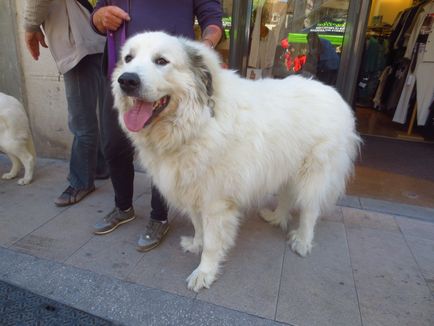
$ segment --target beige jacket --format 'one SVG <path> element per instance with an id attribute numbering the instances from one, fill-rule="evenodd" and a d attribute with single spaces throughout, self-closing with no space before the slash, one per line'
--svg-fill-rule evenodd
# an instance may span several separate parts
<path id="1" fill-rule="evenodd" d="M 63 74 L 71 69 L 85 56 L 91 54 L 102 53 L 104 48 L 105 38 L 95 33 L 90 26 L 90 15 L 88 11 L 75 0 L 26 0 L 24 19 L 24 26 L 26 31 L 37 31 L 42 29 L 46 37 L 47 43 L 58 68 L 59 72 Z"/>

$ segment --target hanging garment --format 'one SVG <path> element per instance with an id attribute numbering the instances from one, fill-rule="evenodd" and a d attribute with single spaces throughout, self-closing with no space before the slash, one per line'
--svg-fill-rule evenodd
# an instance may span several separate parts
<path id="1" fill-rule="evenodd" d="M 414 23 L 412 24 L 409 37 L 406 43 L 406 51 L 404 55 L 404 57 L 409 58 L 411 58 L 412 52 L 420 32 L 423 23 L 427 15 L 433 13 L 434 11 L 434 2 L 431 1 L 424 5 L 420 7 L 414 20 Z"/>
<path id="2" fill-rule="evenodd" d="M 385 85 L 388 78 L 392 72 L 392 68 L 391 66 L 387 66 L 383 71 L 379 79 L 379 84 L 375 93 L 375 95 L 373 99 L 373 104 L 375 109 L 381 110 L 382 109 L 381 104 L 381 100 Z"/>
<path id="3" fill-rule="evenodd" d="M 403 59 L 393 65 L 393 73 L 389 77 L 382 96 L 382 102 L 384 105 L 384 111 L 392 116 L 394 114 L 400 98 L 404 86 L 407 78 L 408 72 L 410 65 L 410 61 L 407 59 Z"/>
<path id="4" fill-rule="evenodd" d="M 403 86 L 395 112 L 393 119 L 393 121 L 398 123 L 405 124 L 407 119 L 407 116 L 409 108 L 409 104 L 416 82 L 417 77 L 416 76 L 418 68 L 423 60 L 424 44 L 417 43 L 413 54 L 411 63 L 406 78 L 406 80 Z"/>
<path id="5" fill-rule="evenodd" d="M 419 66 L 416 73 L 417 85 L 416 84 L 417 96 L 417 121 L 418 125 L 425 125 L 429 112 L 429 108 L 433 102 L 434 92 L 434 62 L 422 62 Z"/>

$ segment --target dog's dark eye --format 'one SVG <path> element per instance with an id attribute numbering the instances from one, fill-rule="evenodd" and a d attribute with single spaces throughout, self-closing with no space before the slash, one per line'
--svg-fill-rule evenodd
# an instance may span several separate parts
<path id="1" fill-rule="evenodd" d="M 126 55 L 124 59 L 126 63 L 130 62 L 133 58 L 132 55 L 128 54 L 129 55 Z"/>
<path id="2" fill-rule="evenodd" d="M 160 57 L 159 59 L 158 57 L 155 61 L 155 62 L 157 65 L 161 65 L 163 66 L 168 64 L 170 62 L 165 59 L 166 58 Z"/>

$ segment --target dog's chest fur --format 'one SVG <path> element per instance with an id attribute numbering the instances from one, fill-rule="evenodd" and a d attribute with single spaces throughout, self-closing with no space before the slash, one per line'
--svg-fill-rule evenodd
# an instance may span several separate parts
<path id="1" fill-rule="evenodd" d="M 184 211 L 195 212 L 199 210 L 204 201 L 203 196 L 207 194 L 210 190 L 206 191 L 208 185 L 212 179 L 212 170 L 204 160 L 206 156 L 200 153 L 196 155 L 192 155 L 186 151 L 168 154 L 164 155 L 158 154 L 151 150 L 142 148 L 138 153 L 143 164 L 149 171 L 153 178 L 154 182 L 172 206 Z"/>

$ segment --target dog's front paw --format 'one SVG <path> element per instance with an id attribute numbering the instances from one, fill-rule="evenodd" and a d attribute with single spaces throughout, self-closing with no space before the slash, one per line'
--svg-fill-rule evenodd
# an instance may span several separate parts
<path id="1" fill-rule="evenodd" d="M 203 288 L 209 288 L 211 284 L 215 281 L 217 273 L 213 272 L 207 272 L 201 271 L 199 267 L 193 271 L 187 279 L 188 289 L 192 290 L 196 292 Z"/>
<path id="2" fill-rule="evenodd" d="M 22 185 L 26 185 L 30 183 L 31 183 L 31 179 L 27 178 L 22 178 L 18 180 L 17 183 L 17 184 Z"/>
<path id="3" fill-rule="evenodd" d="M 297 230 L 293 231 L 290 232 L 289 246 L 290 245 L 292 250 L 296 253 L 303 257 L 304 257 L 311 252 L 312 247 L 312 243 L 311 241 L 307 241 L 304 237 L 301 236 Z"/>
<path id="4" fill-rule="evenodd" d="M 181 240 L 180 244 L 184 252 L 190 252 L 195 254 L 199 254 L 202 247 L 202 243 L 198 242 L 200 241 L 195 241 L 195 238 L 187 236 L 181 236 Z"/>
<path id="5" fill-rule="evenodd" d="M 15 178 L 17 174 L 9 172 L 10 173 L 6 173 L 2 175 L 2 179 L 6 179 L 7 180 Z"/>

